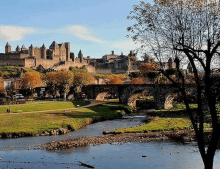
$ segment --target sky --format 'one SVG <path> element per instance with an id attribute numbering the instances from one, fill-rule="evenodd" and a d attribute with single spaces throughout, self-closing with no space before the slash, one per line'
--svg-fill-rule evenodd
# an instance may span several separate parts
<path id="1" fill-rule="evenodd" d="M 0 53 L 5 53 L 5 46 L 8 41 L 11 46 L 13 52 L 18 44 L 20 47 L 24 44 L 27 49 L 32 43 L 34 47 L 40 47 L 44 44 L 48 48 L 54 40 L 59 44 L 63 42 L 70 42 L 70 50 L 77 56 L 81 49 L 84 57 L 89 56 L 92 58 L 100 58 L 106 54 L 110 54 L 113 49 L 116 54 L 121 54 L 122 51 L 126 56 L 130 50 L 135 50 L 138 46 L 133 43 L 131 39 L 124 37 L 129 34 L 126 29 L 127 27 L 132 25 L 133 21 L 127 20 L 128 13 L 133 10 L 132 5 L 141 3 L 137 0 L 58 0 L 5 0 L 1 2 L 0 9 L 1 13 L 0 22 Z M 151 0 L 144 1 L 152 3 Z M 140 59 L 140 54 L 137 55 Z"/>

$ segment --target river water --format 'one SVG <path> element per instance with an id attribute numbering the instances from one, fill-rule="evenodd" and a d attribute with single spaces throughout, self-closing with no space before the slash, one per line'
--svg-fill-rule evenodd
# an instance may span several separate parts
<path id="1" fill-rule="evenodd" d="M 92 124 L 84 127 L 80 130 L 63 135 L 55 136 L 35 137 L 31 137 L 11 139 L 0 139 L 0 168 L 83 168 L 87 168 L 80 165 L 80 162 L 86 163 L 92 165 L 96 168 L 107 169 L 140 169 L 144 168 L 155 169 L 184 169 L 193 168 L 191 169 L 203 168 L 203 164 L 199 153 L 195 143 L 183 144 L 168 141 L 164 142 L 131 143 L 121 144 L 116 144 L 109 145 L 109 144 L 97 146 L 90 146 L 67 150 L 53 151 L 49 151 L 38 149 L 39 146 L 48 142 L 80 137 L 81 136 L 96 136 L 101 135 L 104 130 L 113 130 L 117 128 L 122 128 L 140 125 L 143 124 L 141 120 L 145 117 L 143 116 L 139 116 L 131 117 L 127 116 L 123 119 L 111 120 Z M 220 153 L 217 151 L 214 162 L 214 168 L 220 168 Z"/>

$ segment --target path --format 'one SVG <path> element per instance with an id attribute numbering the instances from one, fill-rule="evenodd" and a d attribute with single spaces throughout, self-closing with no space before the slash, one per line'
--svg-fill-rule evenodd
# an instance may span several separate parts
<path id="1" fill-rule="evenodd" d="M 85 106 L 82 106 L 71 108 L 62 109 L 50 110 L 37 111 L 29 112 L 15 113 L 10 113 L 14 115 L 15 114 L 20 115 L 18 114 L 22 114 L 37 113 L 50 112 L 54 112 L 60 110 L 69 110 L 81 108 L 86 108 L 98 105 L 105 103 L 108 103 L 108 101 L 101 101 L 93 100 L 89 100 L 90 102 L 90 104 Z M 0 116 L 5 115 L 10 115 L 8 114 L 0 114 Z"/>

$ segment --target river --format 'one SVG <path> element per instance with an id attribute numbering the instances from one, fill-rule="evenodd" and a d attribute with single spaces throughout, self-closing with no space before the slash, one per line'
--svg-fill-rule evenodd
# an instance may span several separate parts
<path id="1" fill-rule="evenodd" d="M 86 163 L 95 166 L 95 168 L 110 169 L 137 169 L 142 168 L 155 169 L 184 169 L 193 168 L 191 169 L 203 168 L 203 164 L 199 153 L 195 143 L 182 144 L 168 141 L 164 142 L 131 143 L 121 144 L 109 144 L 97 146 L 90 146 L 67 150 L 53 151 L 48 151 L 40 149 L 40 145 L 44 144 L 48 142 L 80 137 L 81 136 L 96 136 L 101 135 L 104 130 L 113 130 L 117 128 L 122 128 L 140 125 L 143 124 L 141 120 L 145 117 L 143 116 L 125 116 L 125 119 L 110 120 L 96 123 L 86 126 L 79 130 L 74 132 L 71 132 L 65 135 L 38 137 L 31 137 L 11 139 L 0 139 L 0 168 L 87 168 L 83 166 L 80 166 L 80 162 Z M 220 156 L 219 151 L 217 151 L 214 163 L 214 168 L 220 168 Z"/>

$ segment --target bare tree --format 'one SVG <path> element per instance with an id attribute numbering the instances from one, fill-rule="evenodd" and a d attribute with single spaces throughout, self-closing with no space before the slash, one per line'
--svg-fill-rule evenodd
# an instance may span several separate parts
<path id="1" fill-rule="evenodd" d="M 215 65 L 214 63 L 220 54 L 220 4 L 219 0 L 155 0 L 153 5 L 142 2 L 138 5 L 134 5 L 133 9 L 127 19 L 135 20 L 135 24 L 127 28 L 131 33 L 131 36 L 134 41 L 141 44 L 140 49 L 149 54 L 154 56 L 161 64 L 161 71 L 172 83 L 178 87 L 182 94 L 186 108 L 196 134 L 199 150 L 206 169 L 213 169 L 213 161 L 219 139 L 220 129 L 219 115 L 216 109 L 216 98 L 219 92 L 216 90 L 216 80 L 213 80 L 212 71 Z M 195 84 L 197 91 L 197 103 L 198 107 L 195 115 L 190 108 L 189 103 L 186 97 L 186 93 L 185 76 L 181 69 L 181 64 L 187 64 L 190 63 L 192 67 Z M 166 73 L 163 64 L 163 62 L 168 60 L 168 57 L 172 57 L 176 64 L 176 68 L 178 79 L 174 79 Z M 212 132 L 211 137 L 207 144 L 206 144 L 204 128 L 204 117 L 207 111 L 211 118 L 211 122 Z M 203 79 L 200 78 L 199 73 L 202 69 L 204 73 Z M 209 109 L 205 109 L 203 105 L 207 105 Z"/>

